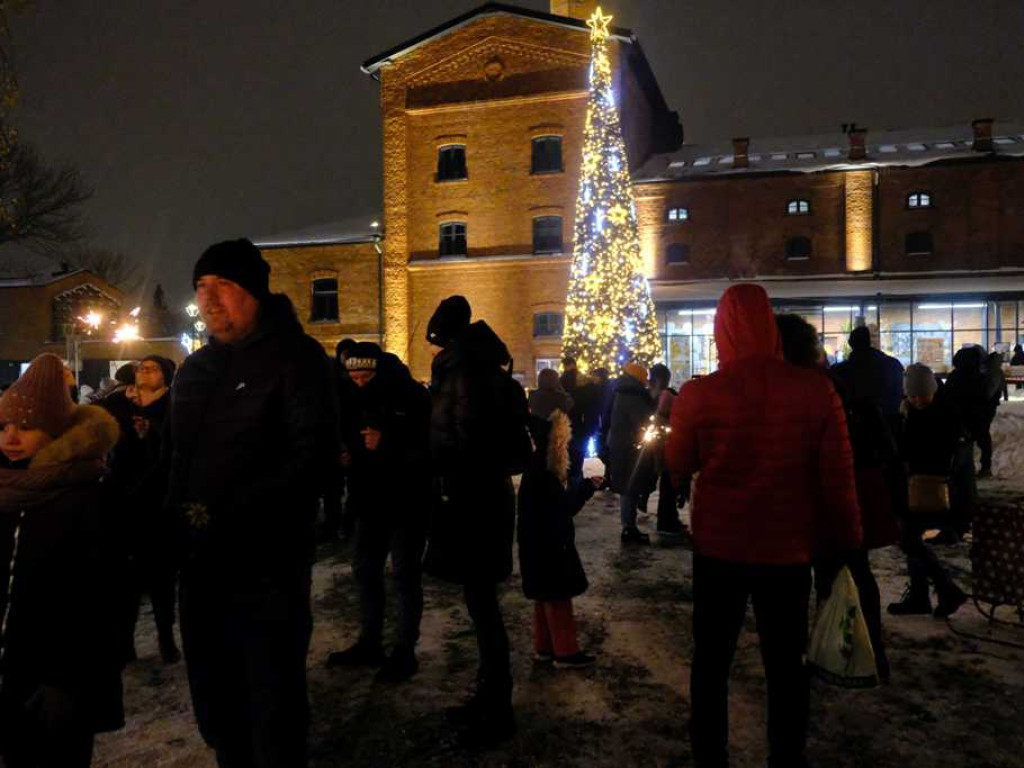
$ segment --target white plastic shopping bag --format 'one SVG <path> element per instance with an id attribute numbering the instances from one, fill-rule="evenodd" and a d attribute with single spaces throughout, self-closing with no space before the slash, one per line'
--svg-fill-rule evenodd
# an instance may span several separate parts
<path id="1" fill-rule="evenodd" d="M 872 687 L 878 684 L 876 660 L 859 600 L 858 592 L 849 569 L 844 566 L 835 579 L 829 599 L 819 608 L 810 642 L 808 661 L 812 673 L 833 684 L 849 688 L 861 688 Z"/>

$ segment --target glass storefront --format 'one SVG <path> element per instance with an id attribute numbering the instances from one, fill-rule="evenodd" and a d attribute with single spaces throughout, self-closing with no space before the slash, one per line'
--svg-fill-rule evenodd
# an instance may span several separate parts
<path id="1" fill-rule="evenodd" d="M 776 312 L 798 314 L 817 329 L 824 349 L 832 362 L 842 361 L 848 354 L 847 336 L 854 327 L 865 323 L 873 330 L 879 348 L 900 360 L 905 366 L 915 362 L 925 363 L 938 373 L 949 371 L 956 349 L 977 344 L 989 350 L 999 347 L 1009 349 L 1024 337 L 1024 300 L 952 300 L 936 297 L 923 300 L 907 301 L 856 300 L 832 304 L 792 301 L 774 302 Z M 713 336 L 715 309 L 710 305 L 675 308 L 659 307 L 658 318 L 665 360 L 672 373 L 673 387 L 695 376 L 706 375 L 717 368 L 717 353 Z"/>

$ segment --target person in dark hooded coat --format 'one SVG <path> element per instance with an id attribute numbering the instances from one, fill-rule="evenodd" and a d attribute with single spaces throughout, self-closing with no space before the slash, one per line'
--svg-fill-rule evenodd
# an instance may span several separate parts
<path id="1" fill-rule="evenodd" d="M 18 381 L 0 399 L 0 678 L 0 762 L 11 768 L 87 768 L 91 763 L 94 735 L 124 726 L 116 597 L 119 578 L 111 551 L 110 499 L 104 486 L 104 458 L 117 441 L 119 429 L 114 418 L 98 406 L 74 406 L 64 382 L 62 361 L 52 354 L 38 356 Z"/>
<path id="2" fill-rule="evenodd" d="M 530 426 L 536 448 L 529 467 L 523 476 L 518 493 L 518 543 L 523 592 L 527 598 L 535 601 L 533 631 L 535 658 L 542 661 L 553 660 L 556 667 L 569 668 L 589 666 L 595 658 L 579 649 L 571 599 L 587 591 L 588 583 L 575 543 L 574 517 L 591 497 L 604 478 L 575 478 L 571 476 L 569 448 L 571 429 L 569 417 L 562 410 L 555 410 L 546 418 L 531 417 Z"/>
<path id="3" fill-rule="evenodd" d="M 525 465 L 531 447 L 526 429 L 527 401 L 521 387 L 510 377 L 511 357 L 503 341 L 482 321 L 471 323 L 471 307 L 463 296 L 452 296 L 441 302 L 428 324 L 427 341 L 438 350 L 432 364 L 431 453 L 441 492 L 430 530 L 425 569 L 431 574 L 462 585 L 466 603 L 477 637 L 480 660 L 476 693 L 465 705 L 448 711 L 450 722 L 466 728 L 462 737 L 470 744 L 490 745 L 508 738 L 516 731 L 511 702 L 512 684 L 509 643 L 495 587 L 511 575 L 515 501 L 511 475 Z M 509 427 L 521 423 L 523 435 L 512 434 Z"/>
<path id="4" fill-rule="evenodd" d="M 349 507 L 355 519 L 354 572 L 360 592 L 361 630 L 357 643 L 345 650 L 329 654 L 328 666 L 383 666 L 377 676 L 380 681 L 401 683 L 419 670 L 415 652 L 423 609 L 421 565 L 426 533 L 430 485 L 429 464 L 429 431 L 430 401 L 428 391 L 411 377 L 407 367 L 394 355 L 383 353 L 378 345 L 364 341 L 353 346 L 346 358 L 346 366 L 354 388 L 341 415 L 342 435 L 350 454 Z M 385 607 L 384 567 L 390 553 L 398 608 L 397 642 L 389 657 L 385 657 L 382 642 Z"/>
<path id="5" fill-rule="evenodd" d="M 643 431 L 650 423 L 650 419 L 656 409 L 646 385 L 648 376 L 648 370 L 634 361 L 626 365 L 615 386 L 615 392 L 611 412 L 611 423 L 608 435 L 608 447 L 612 490 L 620 495 L 621 542 L 630 544 L 635 543 L 644 544 L 649 543 L 649 536 L 637 529 L 637 508 L 640 496 L 647 488 L 649 478 L 646 473 L 637 473 Z"/>

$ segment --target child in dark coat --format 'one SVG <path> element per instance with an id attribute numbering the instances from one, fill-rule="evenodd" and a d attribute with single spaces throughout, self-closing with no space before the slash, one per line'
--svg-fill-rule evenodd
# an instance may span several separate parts
<path id="1" fill-rule="evenodd" d="M 569 481 L 569 446 L 571 430 L 568 415 L 557 409 L 546 420 L 531 416 L 530 426 L 536 447 L 530 466 L 523 475 L 518 498 L 518 538 L 520 566 L 524 595 L 535 602 L 533 630 L 535 658 L 542 661 L 552 660 L 557 668 L 574 668 L 590 666 L 595 658 L 579 649 L 571 599 L 586 591 L 588 583 L 575 543 L 573 518 L 603 481 L 599 477 Z"/>

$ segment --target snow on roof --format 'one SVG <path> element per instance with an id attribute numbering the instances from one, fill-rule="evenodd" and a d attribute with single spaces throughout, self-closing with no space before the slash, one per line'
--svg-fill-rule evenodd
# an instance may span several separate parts
<path id="1" fill-rule="evenodd" d="M 9 288 L 32 287 L 47 285 L 60 281 L 89 271 L 85 269 L 77 269 L 71 271 L 47 275 L 36 275 L 24 277 L 14 277 L 0 278 L 0 288 Z"/>
<path id="2" fill-rule="evenodd" d="M 943 160 L 983 156 L 987 153 L 973 151 L 973 129 L 968 125 L 955 127 L 866 132 L 866 160 L 852 161 L 848 159 L 848 138 L 844 133 L 751 139 L 749 145 L 748 168 L 734 168 L 732 162 L 733 142 L 704 145 L 685 145 L 673 152 L 655 155 L 633 174 L 633 180 L 638 183 L 756 173 L 781 172 L 809 173 L 828 170 L 886 166 L 920 166 Z M 993 125 L 994 154 L 1024 158 L 1024 123 L 999 122 Z"/>
<path id="3" fill-rule="evenodd" d="M 261 248 L 277 248 L 293 246 L 303 246 L 362 243 L 371 242 L 383 236 L 380 217 L 365 216 L 315 225 L 283 233 L 253 238 L 253 243 Z M 378 226 L 374 227 L 375 222 Z"/>

